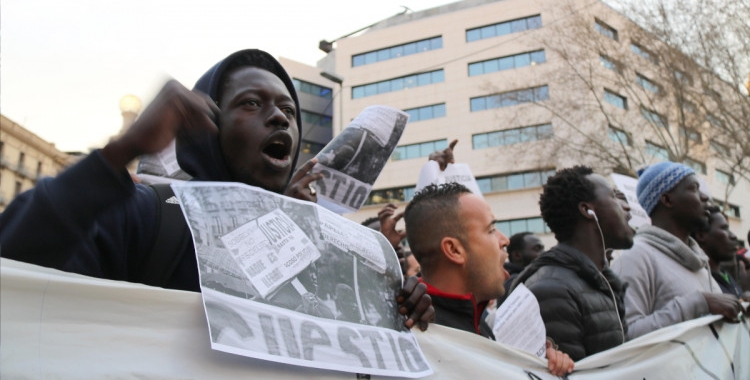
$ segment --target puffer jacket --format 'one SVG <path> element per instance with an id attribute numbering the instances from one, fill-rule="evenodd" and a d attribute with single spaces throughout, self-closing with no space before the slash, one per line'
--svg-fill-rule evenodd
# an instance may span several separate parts
<path id="1" fill-rule="evenodd" d="M 543 254 L 522 272 L 512 286 L 513 290 L 521 282 L 535 295 L 539 303 L 541 315 L 545 324 L 547 336 L 557 344 L 560 350 L 566 353 L 575 361 L 624 343 L 627 330 L 623 300 L 625 291 L 625 284 L 607 267 L 601 273 L 591 260 L 581 252 L 567 244 L 559 244 Z"/>

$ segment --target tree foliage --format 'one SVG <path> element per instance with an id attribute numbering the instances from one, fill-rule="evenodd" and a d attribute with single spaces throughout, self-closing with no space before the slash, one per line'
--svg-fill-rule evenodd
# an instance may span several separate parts
<path id="1" fill-rule="evenodd" d="M 726 198 L 739 178 L 750 181 L 750 98 L 744 85 L 750 71 L 750 0 L 725 1 L 705 0 L 673 1 L 651 0 L 628 4 L 621 9 L 626 19 L 600 1 L 573 1 L 560 6 L 554 18 L 545 20 L 545 31 L 538 38 L 547 53 L 547 61 L 559 67 L 550 77 L 550 99 L 534 103 L 550 112 L 555 122 L 555 135 L 548 143 L 549 159 L 592 163 L 597 169 L 635 176 L 638 169 L 649 164 L 667 159 L 688 164 L 698 171 L 706 173 L 707 165 L 725 174 Z"/>

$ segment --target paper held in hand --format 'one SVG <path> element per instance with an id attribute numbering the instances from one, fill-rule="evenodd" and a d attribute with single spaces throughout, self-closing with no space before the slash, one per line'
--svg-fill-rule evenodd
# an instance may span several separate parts
<path id="1" fill-rule="evenodd" d="M 494 313 L 494 317 L 489 321 L 495 336 L 496 341 L 527 352 L 542 358 L 546 357 L 546 329 L 540 313 L 540 308 L 537 300 L 524 284 L 519 284 Z"/>
<path id="2" fill-rule="evenodd" d="M 322 173 L 324 177 L 313 185 L 318 189 L 318 204 L 338 214 L 357 211 L 366 201 L 374 183 L 392 154 L 402 134 L 409 117 L 407 113 L 392 107 L 378 105 L 365 108 L 349 125 L 316 155 L 318 162 L 311 172 Z"/>
<path id="3" fill-rule="evenodd" d="M 195 181 L 172 185 L 192 234 L 199 271 L 201 290 L 213 349 L 266 360 L 302 366 L 387 376 L 422 377 L 433 372 L 413 334 L 403 326 L 405 317 L 398 312 L 396 297 L 404 281 L 397 256 L 388 240 L 380 233 L 342 217 L 311 202 L 297 200 L 240 183 L 200 182 Z"/>

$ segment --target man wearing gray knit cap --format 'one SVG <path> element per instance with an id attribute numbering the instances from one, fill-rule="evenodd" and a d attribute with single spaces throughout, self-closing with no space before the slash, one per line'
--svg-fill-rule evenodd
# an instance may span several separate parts
<path id="1" fill-rule="evenodd" d="M 709 222 L 708 197 L 700 191 L 698 180 L 693 170 L 684 165 L 671 162 L 660 162 L 641 171 L 636 191 L 639 202 L 651 218 L 652 224 L 641 226 L 635 235 L 633 248 L 623 251 L 619 258 L 613 262 L 612 269 L 621 279 L 629 284 L 625 297 L 626 320 L 628 325 L 628 339 L 632 339 L 660 328 L 709 314 L 723 315 L 726 321 L 736 321 L 743 309 L 737 298 L 722 294 L 720 287 L 711 276 L 706 255 L 689 235 Z"/>

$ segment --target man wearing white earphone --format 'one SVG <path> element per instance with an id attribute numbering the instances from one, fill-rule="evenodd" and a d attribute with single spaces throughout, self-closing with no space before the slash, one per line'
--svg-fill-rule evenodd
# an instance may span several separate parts
<path id="1" fill-rule="evenodd" d="M 628 224 L 630 207 L 616 196 L 615 191 L 602 176 L 594 173 L 591 168 L 579 166 L 560 170 L 546 182 L 540 197 L 540 207 L 543 219 L 554 233 L 559 244 L 542 254 L 522 272 L 512 286 L 522 283 L 537 297 L 548 336 L 555 341 L 561 351 L 566 353 L 575 361 L 624 343 L 627 329 L 623 304 L 625 289 L 623 282 L 608 268 L 605 250 L 610 249 L 625 249 L 631 246 L 635 232 Z"/>
<path id="2" fill-rule="evenodd" d="M 684 165 L 667 161 L 652 165 L 641 171 L 636 190 L 639 203 L 650 216 L 652 224 L 639 227 L 632 249 L 622 252 L 612 266 L 613 271 L 629 284 L 625 299 L 628 338 L 632 339 L 658 329 L 709 314 L 723 315 L 726 321 L 737 321 L 743 309 L 736 297 L 723 294 L 719 285 L 711 276 L 708 259 L 690 233 L 707 227 L 710 214 L 708 210 L 708 197 L 700 191 L 700 185 L 692 169 Z"/>

